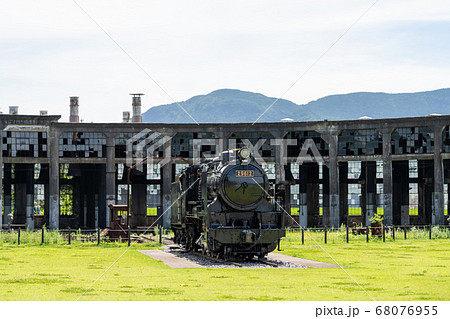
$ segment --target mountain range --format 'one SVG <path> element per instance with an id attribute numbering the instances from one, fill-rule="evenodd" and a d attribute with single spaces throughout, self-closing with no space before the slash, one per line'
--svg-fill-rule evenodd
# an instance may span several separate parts
<path id="1" fill-rule="evenodd" d="M 233 89 L 220 89 L 205 95 L 194 96 L 186 101 L 152 107 L 143 113 L 143 122 L 156 123 L 194 123 L 193 117 L 198 123 L 252 123 L 258 119 L 258 122 L 278 122 L 286 117 L 295 121 L 334 120 L 351 120 L 363 117 L 378 118 L 387 118 L 425 116 L 431 114 L 450 114 L 450 89 L 443 89 L 414 93 L 399 93 L 395 94 L 362 92 L 327 96 L 305 104 L 299 105 L 287 100 L 268 97 L 261 94 Z"/>

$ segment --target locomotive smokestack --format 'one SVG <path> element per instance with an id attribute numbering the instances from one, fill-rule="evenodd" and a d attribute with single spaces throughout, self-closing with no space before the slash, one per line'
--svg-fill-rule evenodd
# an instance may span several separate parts
<path id="1" fill-rule="evenodd" d="M 129 123 L 130 119 L 130 112 L 128 111 L 124 111 L 123 114 L 123 123 Z"/>
<path id="2" fill-rule="evenodd" d="M 141 105 L 142 107 L 141 100 L 141 96 L 145 94 L 139 93 L 133 93 L 129 95 L 131 95 L 133 96 L 132 101 L 132 105 L 133 113 L 132 122 L 135 123 L 140 123 L 142 122 Z"/>
<path id="3" fill-rule="evenodd" d="M 40 116 L 47 116 L 48 115 L 48 111 L 46 110 L 41 110 L 40 112 Z"/>
<path id="4" fill-rule="evenodd" d="M 70 113 L 69 122 L 74 123 L 78 123 L 79 121 L 79 110 L 78 97 L 70 97 Z"/>
<path id="5" fill-rule="evenodd" d="M 17 115 L 18 113 L 18 108 L 20 107 L 16 106 L 9 106 L 9 114 L 12 115 Z"/>

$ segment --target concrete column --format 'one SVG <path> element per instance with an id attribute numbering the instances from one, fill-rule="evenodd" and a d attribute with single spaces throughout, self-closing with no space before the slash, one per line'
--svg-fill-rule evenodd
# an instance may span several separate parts
<path id="1" fill-rule="evenodd" d="M 316 227 L 320 226 L 319 219 L 319 167 L 317 163 L 305 163 L 301 166 L 307 170 L 307 176 L 306 180 L 307 186 L 307 196 L 306 196 L 308 215 L 308 223 L 307 221 L 309 227 Z"/>
<path id="2" fill-rule="evenodd" d="M 308 216 L 307 193 L 307 187 L 308 171 L 305 167 L 306 164 L 302 164 L 304 165 L 301 165 L 299 171 L 300 171 L 299 178 L 299 223 L 301 227 L 307 227 L 308 225 Z"/>
<path id="3" fill-rule="evenodd" d="M 108 208 L 106 204 L 107 202 L 106 189 L 107 191 L 106 178 L 106 165 L 98 165 L 99 167 L 99 176 L 100 174 L 98 193 L 98 201 L 99 219 L 98 217 L 99 227 L 102 228 L 102 229 L 106 227 L 109 220 L 109 214 L 106 213 Z"/>
<path id="4" fill-rule="evenodd" d="M 432 217 L 431 221 L 433 225 L 444 225 L 444 177 L 443 162 L 441 157 L 442 149 L 442 132 L 444 128 L 443 126 L 435 127 L 434 134 L 434 189 L 433 196 Z"/>
<path id="5" fill-rule="evenodd" d="M 402 161 L 397 161 L 393 162 L 393 179 L 394 183 L 393 188 L 393 225 L 410 225 L 409 212 L 409 163 L 407 159 Z"/>
<path id="6" fill-rule="evenodd" d="M 285 213 L 284 217 L 287 225 L 291 223 L 291 218 L 289 217 L 291 213 L 290 194 L 290 184 L 286 180 L 285 165 L 288 165 L 287 160 L 287 145 L 289 145 L 287 140 L 283 139 L 287 132 L 278 131 L 274 131 L 270 133 L 273 135 L 274 139 L 270 141 L 271 145 L 275 145 L 275 182 L 277 189 L 283 192 L 283 197 L 281 201 L 276 206 L 280 206 L 282 207 L 281 211 Z M 276 207 L 277 211 L 281 207 Z"/>
<path id="7" fill-rule="evenodd" d="M 393 199 L 392 195 L 393 191 L 392 170 L 391 147 L 391 130 L 389 129 L 382 132 L 383 146 L 383 196 L 384 218 L 384 223 L 387 225 L 393 225 Z"/>
<path id="8" fill-rule="evenodd" d="M 365 222 L 366 226 L 371 225 L 370 219 L 375 215 L 376 211 L 376 161 L 364 162 L 365 186 L 366 194 L 362 195 L 366 197 Z"/>
<path id="9" fill-rule="evenodd" d="M 291 185 L 286 183 L 285 188 L 285 196 L 284 203 L 285 209 L 286 211 L 289 216 L 285 216 L 287 221 L 291 222 L 291 218 L 289 217 L 291 214 Z"/>
<path id="10" fill-rule="evenodd" d="M 400 193 L 393 196 L 397 198 L 401 201 L 400 217 L 401 219 L 401 225 L 410 225 L 410 213 L 409 178 L 409 161 L 404 161 L 405 164 L 401 166 L 400 173 Z M 420 210 L 420 191 L 421 185 L 419 182 L 419 212 Z M 395 215 L 394 218 L 395 221 Z"/>
<path id="11" fill-rule="evenodd" d="M 59 138 L 60 132 L 56 129 L 51 127 L 48 136 L 48 144 L 49 153 L 48 151 L 49 163 L 49 227 L 51 230 L 55 230 L 59 228 L 59 216 L 60 212 L 59 205 L 59 143 Z"/>
<path id="12" fill-rule="evenodd" d="M 115 168 L 115 140 L 113 136 L 108 136 L 106 140 L 106 208 L 105 212 L 106 220 L 106 227 L 110 227 L 109 205 L 114 205 L 116 201 L 115 200 L 116 181 Z"/>
<path id="13" fill-rule="evenodd" d="M 14 216 L 13 223 L 22 225 L 26 224 L 26 184 L 22 181 L 24 180 L 20 180 L 14 184 Z M 15 164 L 15 174 L 16 180 L 24 178 L 21 176 L 24 172 L 21 172 L 21 166 Z"/>
<path id="14" fill-rule="evenodd" d="M 433 217 L 434 207 L 433 199 L 434 201 L 433 191 L 434 185 L 433 178 L 435 173 L 434 169 L 433 160 L 418 160 L 418 167 L 419 185 L 418 183 L 419 201 L 418 213 L 419 215 L 419 223 L 427 225 L 433 223 Z"/>
<path id="15" fill-rule="evenodd" d="M 340 225 L 339 198 L 339 177 L 337 156 L 338 154 L 338 135 L 331 135 L 329 143 L 329 159 L 328 163 L 329 175 L 329 193 L 330 217 L 329 222 L 331 227 L 339 227 Z"/>
<path id="16" fill-rule="evenodd" d="M 94 227 L 96 230 L 99 226 L 99 207 L 98 194 L 95 194 L 94 197 Z"/>
<path id="17" fill-rule="evenodd" d="M 3 222 L 5 225 L 11 223 L 9 216 L 11 213 L 11 164 L 5 164 L 4 168 L 5 172 L 5 175 L 4 180 L 5 178 L 4 187 L 4 209 Z"/>
<path id="18" fill-rule="evenodd" d="M 32 188 L 33 178 L 32 172 L 33 164 L 15 164 L 15 194 L 14 198 L 15 200 L 14 224 L 19 224 L 26 225 L 30 230 L 34 229 L 33 212 L 33 197 L 31 194 L 31 203 L 29 194 L 32 192 Z"/>
<path id="19" fill-rule="evenodd" d="M 26 225 L 28 230 L 34 230 L 35 226 L 34 219 L 34 164 L 27 164 L 26 167 Z"/>
<path id="20" fill-rule="evenodd" d="M 330 186 L 329 177 L 329 170 L 327 166 L 323 164 L 322 169 L 322 182 L 323 198 L 323 209 L 322 222 L 323 226 L 331 226 L 330 221 L 330 191 L 329 184 Z"/>
<path id="21" fill-rule="evenodd" d="M 88 224 L 88 220 L 87 209 L 88 209 L 87 204 L 88 206 L 87 195 L 85 194 L 83 194 L 83 227 L 85 227 L 86 228 Z"/>
<path id="22" fill-rule="evenodd" d="M 49 221 L 49 202 L 50 204 L 49 195 L 49 186 L 48 184 L 44 184 L 44 223 L 48 229 Z M 46 170 L 47 172 L 48 175 L 48 166 Z"/>
<path id="23" fill-rule="evenodd" d="M 275 139 L 273 144 L 275 145 L 275 180 L 276 184 L 283 184 L 285 181 L 285 176 L 284 165 L 286 164 L 287 158 L 286 159 L 287 151 L 287 146 L 281 142 L 283 135 L 281 134 L 272 133 Z"/>
<path id="24" fill-rule="evenodd" d="M 340 218 L 340 222 L 344 224 L 344 225 L 348 225 L 348 162 L 341 162 L 338 164 L 339 172 L 339 196 Z"/>
<path id="25" fill-rule="evenodd" d="M 171 193 L 172 173 L 173 175 L 172 166 L 172 161 L 170 161 L 161 168 L 162 187 L 161 191 L 162 201 L 161 199 L 162 207 L 162 224 L 164 228 L 169 228 L 171 223 L 171 207 L 172 201 L 171 197 Z M 165 159 L 171 158 L 172 144 L 170 139 L 164 145 L 164 150 L 163 154 Z"/>
<path id="26" fill-rule="evenodd" d="M 4 209 L 3 222 L 5 225 L 11 223 L 10 217 L 11 211 L 11 199 L 12 201 L 11 190 L 12 177 L 11 174 L 12 164 L 8 163 L 4 163 L 4 181 L 3 179 L 4 186 Z"/>
<path id="27" fill-rule="evenodd" d="M 131 211 L 132 209 L 131 220 L 130 222 L 132 227 L 139 226 L 146 226 L 147 207 L 146 203 L 147 191 L 147 184 L 136 184 L 131 185 L 132 191 L 131 190 L 132 196 L 131 198 L 132 200 Z"/>

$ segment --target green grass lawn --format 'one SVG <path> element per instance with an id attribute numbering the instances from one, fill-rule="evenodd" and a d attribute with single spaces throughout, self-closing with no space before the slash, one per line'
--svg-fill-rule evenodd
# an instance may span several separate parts
<path id="1" fill-rule="evenodd" d="M 36 245 L 15 246 L 10 244 L 1 244 L 0 249 L 0 300 L 75 300 L 120 256 L 125 253 L 81 300 L 370 300 L 369 296 L 341 269 L 172 269 L 136 251 L 136 249 L 145 249 L 146 245 L 134 245 L 128 251 L 125 245 L 78 246 Z M 338 262 L 376 300 L 449 300 L 450 290 L 449 268 L 450 264 L 450 239 L 400 239 L 383 242 L 377 239 L 369 243 L 364 242 L 365 237 L 355 238 L 348 244 L 341 242 L 340 234 L 331 234 L 328 244 L 322 245 L 321 233 L 313 234 L 315 242 L 309 238 L 309 231 L 305 236 L 305 245 L 301 244 L 299 233 L 289 233 L 282 245 L 284 254 L 331 263 Z M 327 253 L 320 248 L 320 243 Z M 329 258 L 328 253 L 335 259 Z"/>

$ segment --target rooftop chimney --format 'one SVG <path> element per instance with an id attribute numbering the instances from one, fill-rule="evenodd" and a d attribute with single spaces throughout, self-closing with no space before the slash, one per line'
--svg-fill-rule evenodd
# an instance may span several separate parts
<path id="1" fill-rule="evenodd" d="M 128 111 L 124 111 L 123 114 L 123 123 L 129 123 L 130 121 L 130 112 Z"/>
<path id="2" fill-rule="evenodd" d="M 70 113 L 69 122 L 74 123 L 78 123 L 79 121 L 79 110 L 78 97 L 70 97 Z"/>
<path id="3" fill-rule="evenodd" d="M 9 106 L 9 114 L 12 115 L 17 115 L 18 113 L 18 108 L 20 107 L 16 106 Z"/>
<path id="4" fill-rule="evenodd" d="M 145 94 L 139 93 L 133 93 L 129 95 L 131 95 L 133 96 L 132 101 L 133 113 L 132 122 L 135 123 L 140 123 L 142 122 L 141 105 L 141 96 Z"/>
<path id="5" fill-rule="evenodd" d="M 40 112 L 40 116 L 47 116 L 48 115 L 48 111 L 46 110 L 41 110 Z"/>

